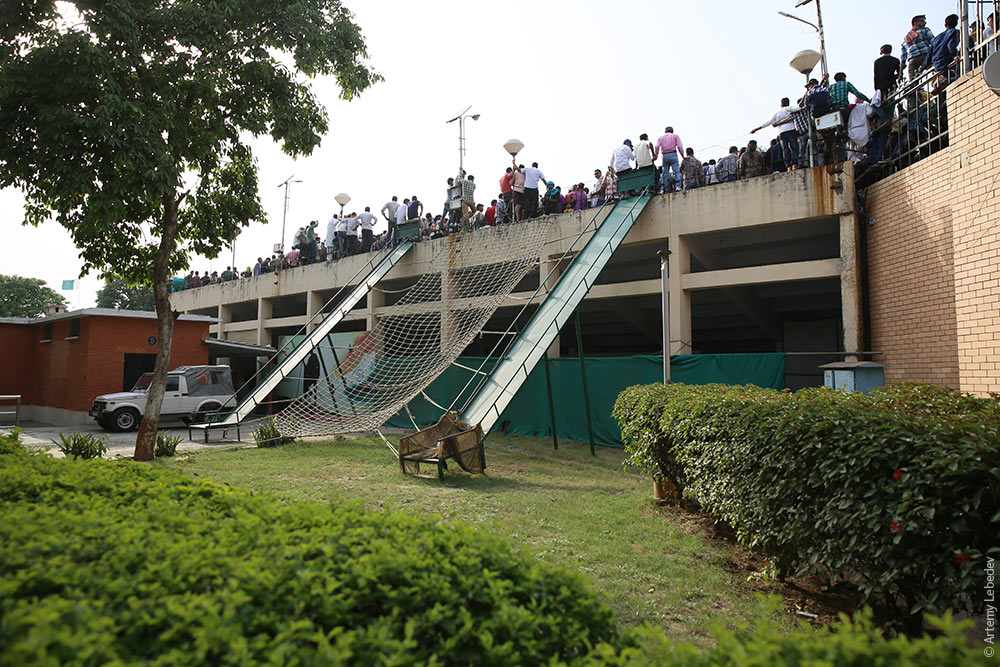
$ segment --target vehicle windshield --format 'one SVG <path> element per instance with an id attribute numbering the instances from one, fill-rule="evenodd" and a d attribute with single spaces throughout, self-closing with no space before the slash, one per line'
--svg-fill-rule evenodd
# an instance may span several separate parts
<path id="1" fill-rule="evenodd" d="M 131 391 L 136 392 L 143 392 L 147 391 L 149 386 L 150 386 L 153 375 L 152 373 L 144 373 L 138 380 Z"/>

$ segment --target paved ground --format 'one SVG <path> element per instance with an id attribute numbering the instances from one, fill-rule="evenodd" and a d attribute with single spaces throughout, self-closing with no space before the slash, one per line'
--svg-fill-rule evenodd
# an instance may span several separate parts
<path id="1" fill-rule="evenodd" d="M 53 442 L 59 440 L 59 435 L 81 432 L 107 436 L 108 440 L 107 458 L 130 457 L 134 454 L 136 433 L 117 433 L 105 432 L 95 424 L 83 426 L 57 426 L 33 422 L 21 422 L 22 433 L 21 440 L 25 445 L 43 449 L 47 448 L 53 456 L 62 457 L 62 454 Z M 160 430 L 170 436 L 179 436 L 185 439 L 178 445 L 178 451 L 187 451 L 205 448 L 230 447 L 236 445 L 253 446 L 253 436 L 244 432 L 242 444 L 235 439 L 235 433 L 231 433 L 234 437 L 225 439 L 221 439 L 222 431 L 213 432 L 211 443 L 189 441 L 187 428 L 179 423 L 168 423 Z M 0 431 L 5 433 L 11 431 L 11 424 L 0 425 Z"/>

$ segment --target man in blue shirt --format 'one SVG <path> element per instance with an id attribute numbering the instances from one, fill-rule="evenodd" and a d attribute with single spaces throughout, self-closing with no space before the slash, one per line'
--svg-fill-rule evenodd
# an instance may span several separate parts
<path id="1" fill-rule="evenodd" d="M 936 36 L 931 43 L 929 55 L 924 64 L 924 70 L 932 68 L 938 72 L 945 72 L 954 61 L 957 56 L 959 35 L 957 30 L 958 16 L 953 14 L 945 18 L 945 31 Z"/>

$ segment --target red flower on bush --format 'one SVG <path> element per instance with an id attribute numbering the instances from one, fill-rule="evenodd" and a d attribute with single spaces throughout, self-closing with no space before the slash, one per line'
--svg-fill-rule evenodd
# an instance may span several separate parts
<path id="1" fill-rule="evenodd" d="M 902 475 L 901 471 L 899 469 L 895 469 L 893 473 L 893 478 L 897 481 L 901 479 Z"/>
<path id="2" fill-rule="evenodd" d="M 962 553 L 958 553 L 954 555 L 954 561 L 957 566 L 968 560 L 968 556 Z"/>
<path id="3" fill-rule="evenodd" d="M 902 527 L 898 522 L 894 521 L 890 522 L 889 527 L 892 531 L 897 532 L 901 531 Z"/>

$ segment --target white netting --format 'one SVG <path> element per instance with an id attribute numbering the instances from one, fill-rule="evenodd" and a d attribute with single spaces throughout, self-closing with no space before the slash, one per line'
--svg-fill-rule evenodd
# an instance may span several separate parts
<path id="1" fill-rule="evenodd" d="M 458 358 L 513 289 L 537 265 L 540 250 L 549 232 L 548 217 L 526 222 L 490 227 L 448 237 L 438 242 L 439 248 L 414 284 L 402 290 L 403 296 L 380 316 L 375 327 L 346 348 L 331 343 L 331 337 L 324 338 L 312 353 L 316 357 L 297 371 L 305 390 L 274 418 L 281 435 L 317 436 L 377 429 L 415 397 Z M 399 291 L 387 290 L 385 294 L 396 296 Z M 327 371 L 315 372 L 320 365 Z"/>

